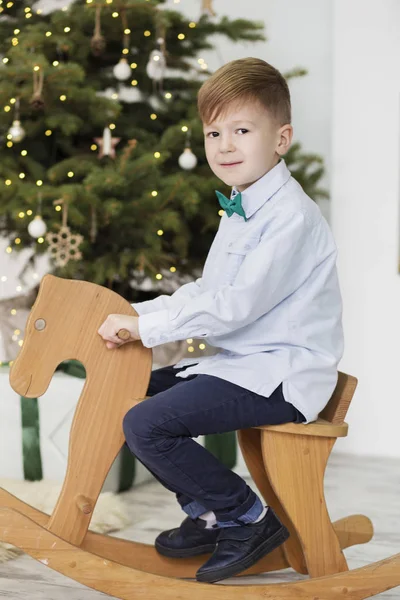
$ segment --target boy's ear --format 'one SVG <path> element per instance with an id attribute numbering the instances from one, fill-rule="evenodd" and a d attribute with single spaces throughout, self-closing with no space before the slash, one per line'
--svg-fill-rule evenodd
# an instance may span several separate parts
<path id="1" fill-rule="evenodd" d="M 290 147 L 292 141 L 293 135 L 293 128 L 290 124 L 286 124 L 281 127 L 278 131 L 278 141 L 276 151 L 281 157 L 286 154 Z"/>

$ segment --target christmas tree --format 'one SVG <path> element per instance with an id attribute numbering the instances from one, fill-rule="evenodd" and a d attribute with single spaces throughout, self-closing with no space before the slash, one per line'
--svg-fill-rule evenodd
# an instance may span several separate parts
<path id="1" fill-rule="evenodd" d="M 210 72 L 201 56 L 203 50 L 212 48 L 213 35 L 221 34 L 233 41 L 256 41 L 264 39 L 263 25 L 242 19 L 214 18 L 211 0 L 203 0 L 203 13 L 197 21 L 188 21 L 179 12 L 168 10 L 157 0 L 76 0 L 67 9 L 45 14 L 30 7 L 31 2 L 3 0 L 0 4 L 0 162 L 0 232 L 10 240 L 8 253 L 32 245 L 37 255 L 50 250 L 55 259 L 54 274 L 65 277 L 84 279 L 112 288 L 132 302 L 146 299 L 199 275 L 221 216 L 214 189 L 229 193 L 209 169 L 204 155 L 202 126 L 197 116 L 196 99 L 198 89 Z M 318 186 L 324 171 L 320 157 L 303 153 L 297 142 L 286 156 L 288 167 L 314 201 L 326 194 Z M 287 78 L 302 74 L 300 70 L 286 74 Z M 143 280 L 148 282 L 148 293 L 143 293 Z"/>

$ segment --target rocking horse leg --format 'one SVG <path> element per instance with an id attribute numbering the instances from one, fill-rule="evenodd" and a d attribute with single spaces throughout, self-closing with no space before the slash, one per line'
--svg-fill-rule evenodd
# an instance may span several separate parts
<path id="1" fill-rule="evenodd" d="M 348 567 L 328 512 L 324 494 L 324 475 L 327 462 L 336 438 L 297 435 L 272 431 L 262 431 L 262 442 L 264 463 L 273 488 L 296 529 L 301 542 L 310 576 L 317 577 L 347 571 Z"/>
<path id="2" fill-rule="evenodd" d="M 155 600 L 161 596 L 166 600 L 201 600 L 208 595 L 216 600 L 241 600 L 245 599 L 258 600 L 314 600 L 318 598 L 332 600 L 345 596 L 349 600 L 363 600 L 384 591 L 400 585 L 400 553 L 387 559 L 350 572 L 339 573 L 332 576 L 305 580 L 289 584 L 251 585 L 214 585 L 211 591 L 210 585 L 162 577 L 126 567 L 117 563 L 92 554 L 67 542 L 15 510 L 0 507 L 0 539 L 17 547 L 43 564 L 89 587 L 124 600 Z"/>
<path id="3" fill-rule="evenodd" d="M 283 546 L 284 552 L 290 566 L 300 573 L 304 574 L 308 573 L 306 564 L 301 544 L 296 531 L 286 513 L 269 480 L 264 464 L 262 452 L 261 438 L 262 430 L 252 429 L 244 429 L 237 432 L 239 444 L 247 467 L 256 485 L 266 502 L 275 512 L 290 532 L 290 536 Z"/>

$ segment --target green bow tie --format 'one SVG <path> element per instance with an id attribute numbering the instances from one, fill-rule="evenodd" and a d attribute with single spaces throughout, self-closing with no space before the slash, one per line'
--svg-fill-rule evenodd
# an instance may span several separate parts
<path id="1" fill-rule="evenodd" d="M 247 218 L 243 209 L 242 204 L 242 195 L 239 191 L 237 194 L 233 199 L 234 200 L 229 200 L 225 195 L 218 191 L 215 191 L 220 204 L 221 208 L 226 211 L 228 217 L 231 217 L 233 213 L 236 213 L 244 218 L 245 221 L 247 221 Z"/>

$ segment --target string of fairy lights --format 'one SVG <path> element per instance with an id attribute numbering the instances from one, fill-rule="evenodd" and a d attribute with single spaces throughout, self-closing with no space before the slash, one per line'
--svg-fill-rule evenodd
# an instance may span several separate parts
<path id="1" fill-rule="evenodd" d="M 131 31 L 128 26 L 123 30 L 125 45 L 122 49 L 123 56 L 114 69 L 115 76 L 122 81 L 127 76 L 117 77 L 118 69 L 123 69 L 125 74 L 129 68 L 129 75 L 137 69 L 138 63 L 133 61 L 128 64 L 126 57 L 130 51 L 127 45 Z M 197 159 L 191 152 L 189 143 L 190 131 L 188 125 L 182 125 L 181 130 L 186 136 L 186 148 L 179 160 L 180 167 L 188 170 L 197 165 Z M 13 127 L 17 122 L 18 135 L 13 135 L 12 126 L 7 135 L 6 148 L 13 148 L 14 144 L 21 142 L 25 134 L 18 120 L 14 120 Z M 4 112 L 9 113 L 18 106 L 18 99 L 12 97 L 3 108 Z M 0 0 L 0 14 L 13 7 L 15 3 L 11 0 Z M 15 329 L 12 336 L 12 341 L 17 342 L 18 346 L 23 346 L 23 339 L 20 339 L 21 329 Z M 158 66 L 162 60 L 161 51 L 153 51 L 151 61 Z M 10 44 L 14 47 L 19 44 L 20 29 L 16 28 Z M 24 219 L 33 215 L 33 210 L 18 210 L 18 218 Z M 203 57 L 197 60 L 199 70 L 207 70 L 208 66 Z M 24 9 L 26 20 L 32 19 L 33 11 L 29 6 Z M 115 123 L 109 123 L 106 127 L 103 134 L 103 143 L 106 130 L 113 132 L 116 128 Z M 186 339 L 188 352 L 194 352 L 193 339 Z M 41 70 L 40 65 L 33 64 L 33 74 L 39 75 Z M 59 95 L 59 102 L 66 102 L 68 98 L 67 92 Z M 181 41 L 185 40 L 187 36 L 183 31 L 177 34 L 177 39 Z M 165 90 L 164 96 L 167 101 L 172 100 L 173 96 L 171 92 Z M 63 33 L 68 34 L 73 30 L 67 23 L 63 28 Z M 116 18 L 121 17 L 121 13 L 117 9 L 112 12 L 111 17 Z M 139 86 L 139 81 L 134 77 L 130 82 L 131 87 Z M 159 117 L 156 112 L 151 112 L 148 117 L 154 121 Z M 13 185 L 12 179 L 6 178 L 3 183 L 8 187 Z M 149 37 L 154 33 L 147 29 L 143 31 L 143 37 Z M 45 240 L 42 234 L 36 238 L 37 243 L 43 244 Z M 188 24 L 189 30 L 195 28 L 197 23 L 191 20 Z M 4 251 L 10 255 L 13 251 L 12 245 L 8 245 Z M 25 180 L 26 174 L 22 170 L 18 175 L 19 180 Z M 161 152 L 155 150 L 154 155 L 155 160 L 161 159 Z M 8 279 L 6 275 L 0 275 L 0 281 L 3 285 Z M 54 132 L 47 128 L 43 135 L 50 137 Z M 98 144 L 94 143 L 90 146 L 91 151 L 98 151 Z M 163 273 L 156 273 L 155 280 L 163 280 Z M 113 91 L 111 98 L 115 100 L 119 100 L 119 94 Z M 18 247 L 21 243 L 21 239 L 17 236 L 13 242 Z M 22 157 L 27 157 L 28 151 L 23 148 L 20 152 Z M 11 316 L 17 315 L 17 309 L 13 308 L 9 310 Z M 10 59 L 6 55 L 2 60 L 3 64 L 7 65 Z M 60 65 L 60 61 L 54 60 L 51 65 L 56 68 Z M 60 212 L 63 207 L 59 204 L 55 204 L 55 211 Z M 155 234 L 161 237 L 164 233 L 163 229 L 158 229 Z M 43 184 L 43 180 L 36 180 L 36 185 L 39 189 Z M 106 5 L 118 4 L 113 0 L 105 0 Z M 158 190 L 152 190 L 150 193 L 152 197 L 158 196 Z M 45 32 L 45 37 L 51 37 L 54 33 L 49 30 Z M 70 170 L 67 175 L 71 180 L 76 175 Z M 18 293 L 23 292 L 23 287 L 19 285 L 15 287 Z M 34 272 L 32 276 L 35 281 L 39 279 L 38 273 Z M 206 345 L 202 343 L 198 346 L 201 351 L 206 349 Z M 96 0 L 86 0 L 86 4 L 96 4 Z M 176 273 L 176 267 L 172 266 L 168 269 L 172 273 Z M 224 210 L 218 210 L 219 217 L 224 214 Z M 65 6 L 61 10 L 66 13 L 69 7 Z M 43 10 L 37 9 L 36 14 L 41 15 Z M 174 4 L 179 4 L 181 0 L 173 0 Z M 161 44 L 165 41 L 158 39 L 157 43 Z M 207 0 L 209 7 L 212 0 Z M 150 77 L 149 65 L 147 69 Z M 20 134 L 22 139 L 17 139 Z M 205 6 L 206 0 L 202 0 Z"/>

